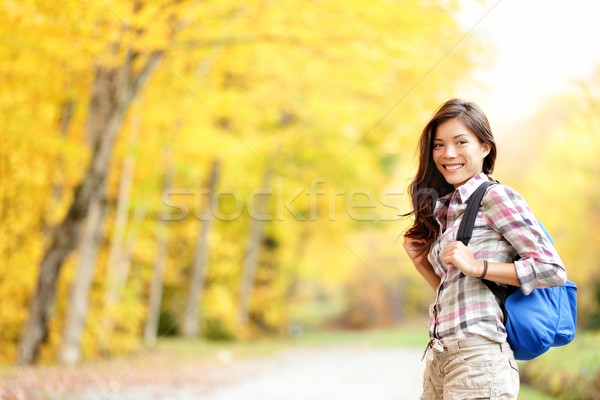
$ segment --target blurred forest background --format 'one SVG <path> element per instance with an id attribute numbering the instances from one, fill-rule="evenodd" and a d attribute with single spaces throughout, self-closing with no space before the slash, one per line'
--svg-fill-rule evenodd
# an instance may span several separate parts
<path id="1" fill-rule="evenodd" d="M 218 340 L 247 340 L 274 335 L 301 335 L 303 330 L 330 327 L 357 329 L 397 325 L 410 320 L 427 321 L 426 310 L 434 295 L 413 269 L 398 239 L 409 222 L 397 216 L 408 210 L 405 189 L 415 171 L 415 147 L 420 131 L 437 106 L 472 83 L 471 71 L 494 55 L 489 47 L 473 38 L 463 40 L 468 31 L 456 21 L 460 2 L 367 0 L 347 1 L 188 0 L 80 1 L 3 1 L 0 14 L 0 113 L 2 119 L 0 217 L 0 364 L 77 363 L 81 360 L 123 354 L 154 343 L 165 334 Z M 579 284 L 579 321 L 582 331 L 600 328 L 600 186 L 593 184 L 600 174 L 600 68 L 594 75 L 544 104 L 531 120 L 523 122 L 500 144 L 497 178 L 521 192 L 552 234 L 572 280 Z"/>

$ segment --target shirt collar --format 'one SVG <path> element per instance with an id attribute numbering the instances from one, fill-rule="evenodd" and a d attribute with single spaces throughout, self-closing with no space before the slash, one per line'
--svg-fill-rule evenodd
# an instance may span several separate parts
<path id="1" fill-rule="evenodd" d="M 438 200 L 435 209 L 436 211 L 448 201 L 453 195 L 457 194 L 460 198 L 461 202 L 464 203 L 482 183 L 489 180 L 487 176 L 482 172 L 481 172 L 470 179 L 453 192 L 439 199 Z"/>
<path id="2" fill-rule="evenodd" d="M 482 172 L 473 177 L 457 189 L 458 193 L 462 202 L 465 203 L 466 201 L 480 185 L 484 182 L 489 180 L 487 176 Z"/>

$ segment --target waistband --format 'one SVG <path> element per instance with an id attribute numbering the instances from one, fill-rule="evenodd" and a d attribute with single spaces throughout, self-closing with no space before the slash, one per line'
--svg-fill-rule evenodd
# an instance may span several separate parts
<path id="1" fill-rule="evenodd" d="M 430 339 L 425 349 L 422 359 L 424 358 L 426 353 L 430 349 L 437 353 L 444 353 L 452 354 L 457 353 L 462 349 L 481 346 L 488 346 L 492 348 L 496 348 L 502 352 L 503 352 L 510 348 L 507 342 L 501 343 L 492 341 L 486 338 L 479 336 L 475 336 L 467 338 L 455 340 Z"/>

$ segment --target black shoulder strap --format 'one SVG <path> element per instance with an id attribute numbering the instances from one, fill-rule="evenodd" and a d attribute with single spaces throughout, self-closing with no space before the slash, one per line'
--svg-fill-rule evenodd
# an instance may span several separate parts
<path id="1" fill-rule="evenodd" d="M 481 204 L 481 202 L 488 188 L 497 183 L 486 181 L 479 186 L 467 200 L 467 206 L 457 233 L 457 240 L 461 241 L 466 246 L 469 242 L 471 238 L 477 214 Z"/>
<path id="2" fill-rule="evenodd" d="M 467 246 L 472 236 L 474 225 L 481 202 L 488 188 L 497 183 L 493 182 L 483 182 L 467 200 L 467 206 L 457 233 L 457 239 Z M 504 314 L 504 319 L 506 322 L 506 316 L 504 308 L 504 304 L 506 300 L 506 295 L 496 283 L 484 279 L 483 282 L 497 298 Z"/>

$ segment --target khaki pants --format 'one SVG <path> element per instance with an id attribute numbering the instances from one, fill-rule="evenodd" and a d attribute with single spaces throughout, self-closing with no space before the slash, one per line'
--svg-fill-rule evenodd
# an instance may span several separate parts
<path id="1" fill-rule="evenodd" d="M 518 367 L 512 351 L 507 343 L 500 344 L 481 337 L 475 337 L 466 339 L 451 341 L 442 343 L 438 340 L 432 340 L 426 352 L 426 365 L 424 376 L 422 400 L 440 399 L 449 400 L 484 399 L 517 399 L 519 388 L 519 378 Z"/>

